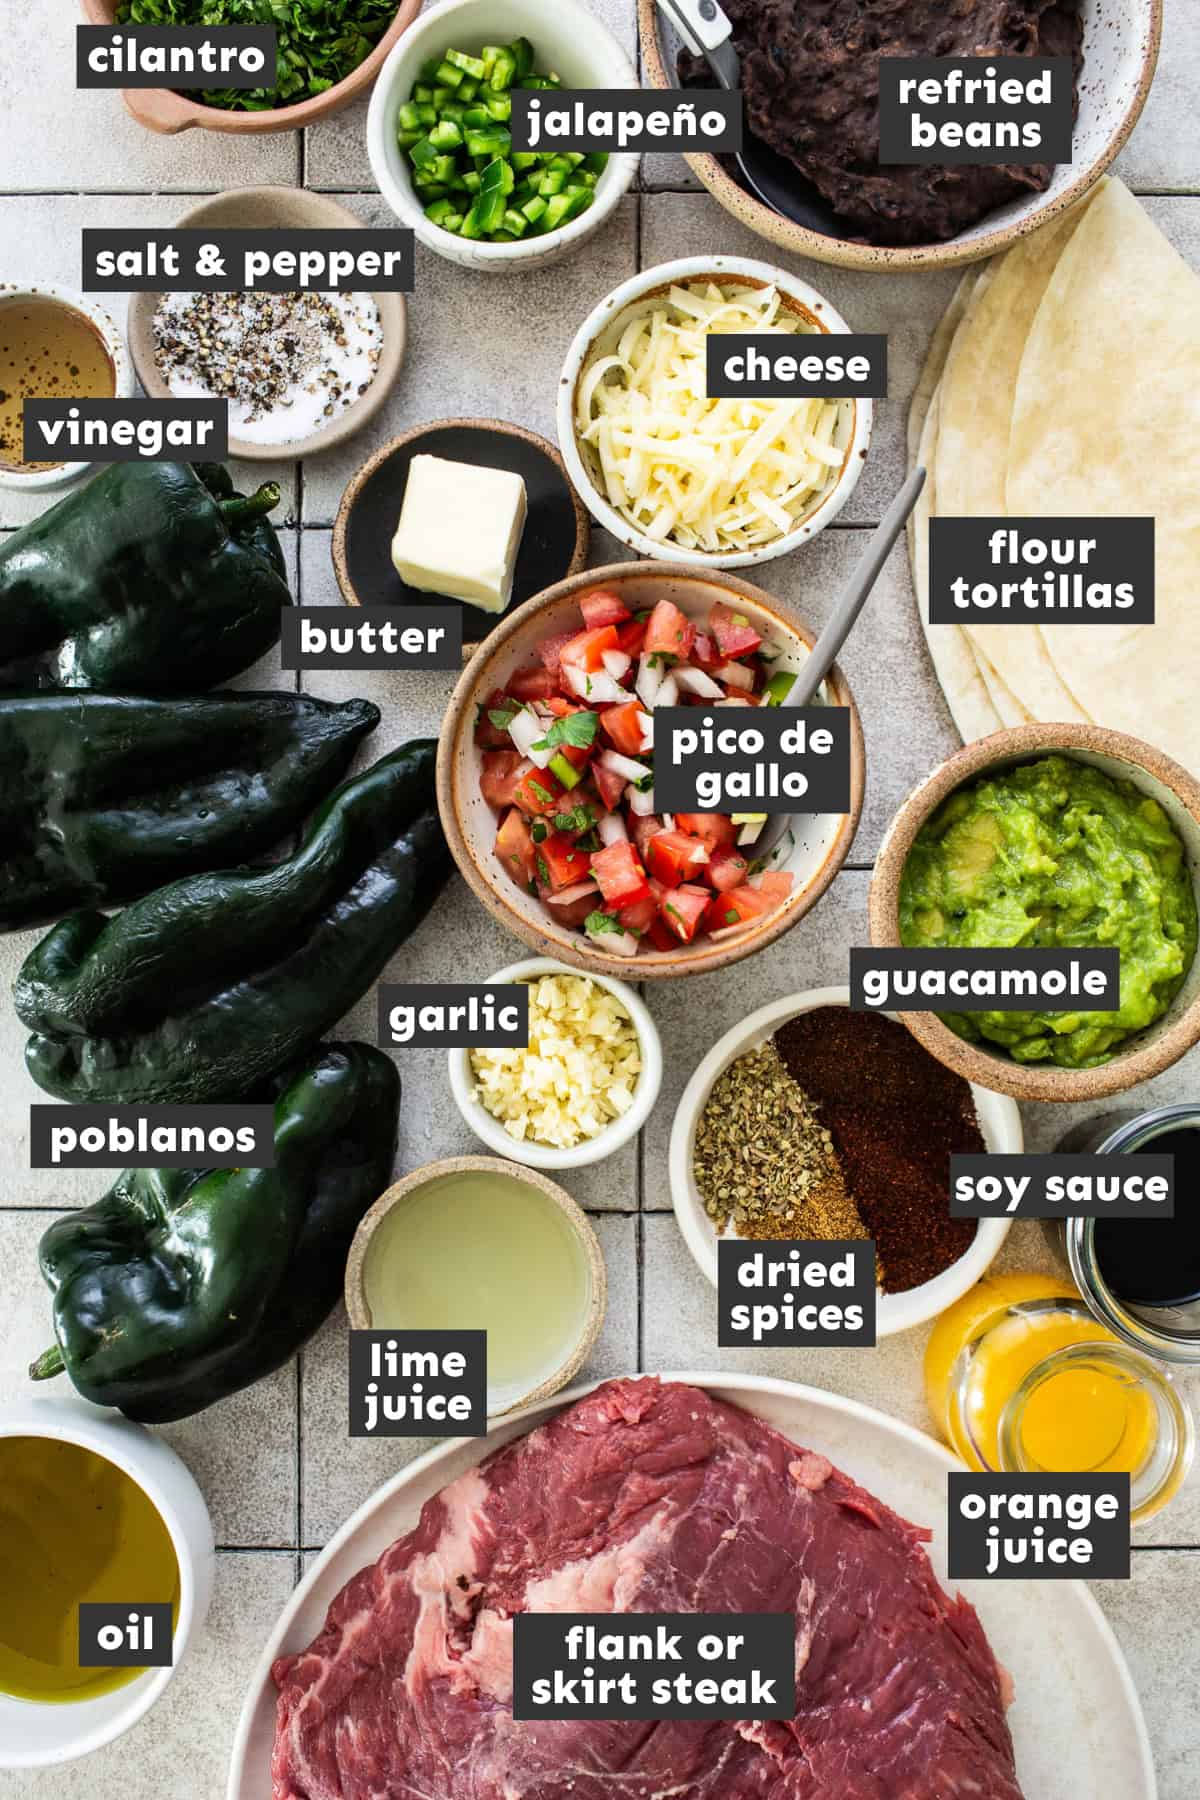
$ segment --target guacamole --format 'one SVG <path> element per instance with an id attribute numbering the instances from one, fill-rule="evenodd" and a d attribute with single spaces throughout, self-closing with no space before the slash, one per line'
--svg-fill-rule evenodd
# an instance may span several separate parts
<path id="1" fill-rule="evenodd" d="M 907 858 L 900 887 L 900 933 L 907 947 L 1120 947 L 1122 1003 L 1118 1012 L 990 1012 L 941 1014 L 947 1026 L 966 1039 L 1000 1045 L 1022 1063 L 1051 1062 L 1076 1069 L 1105 1063 L 1125 1040 L 1162 1016 L 1183 983 L 1197 948 L 1197 903 L 1182 841 L 1160 804 L 1128 781 L 1114 779 L 1094 767 L 1058 754 L 984 778 L 955 792 L 922 827 Z"/>

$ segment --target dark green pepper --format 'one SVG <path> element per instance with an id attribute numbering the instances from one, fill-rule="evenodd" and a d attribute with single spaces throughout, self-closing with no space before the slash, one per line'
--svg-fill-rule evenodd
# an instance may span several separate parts
<path id="1" fill-rule="evenodd" d="M 125 1170 L 99 1203 L 56 1219 L 40 1240 L 40 1270 L 53 1293 L 56 1346 L 31 1366 L 33 1380 L 46 1380 L 66 1370 L 79 1393 L 97 1405 L 118 1407 L 131 1418 L 156 1423 L 183 1418 L 261 1379 L 285 1364 L 322 1324 L 341 1294 L 345 1261 L 359 1221 L 390 1180 L 395 1158 L 401 1085 L 396 1067 L 383 1052 L 354 1043 L 321 1047 L 258 1100 L 275 1100 L 275 1168 L 260 1170 Z"/>
<path id="2" fill-rule="evenodd" d="M 30 953 L 13 988 L 17 1013 L 34 1034 L 26 1050 L 27 1069 L 41 1088 L 66 1100 L 103 1102 L 200 1102 L 239 1098 L 304 1052 L 352 1008 L 427 913 L 449 873 L 450 860 L 432 797 L 437 741 L 418 739 L 345 784 L 324 804 L 300 850 L 290 859 L 266 870 L 245 869 L 193 876 L 150 894 L 110 920 L 98 911 L 77 912 L 59 923 Z"/>
<path id="3" fill-rule="evenodd" d="M 56 692 L 0 699 L 0 830 L 5 850 L 0 865 L 0 930 L 13 930 L 60 916 L 68 907 L 121 903 L 194 871 L 258 857 L 295 830 L 346 771 L 358 744 L 380 721 L 377 707 L 359 699 L 340 705 L 284 692 L 217 694 L 195 698 L 162 699 L 77 692 Z"/>
<path id="4" fill-rule="evenodd" d="M 116 463 L 0 544 L 0 688 L 29 691 L 50 686 L 148 694 L 193 693 L 221 684 L 250 666 L 279 639 L 281 609 L 291 603 L 282 551 L 266 514 L 280 501 L 279 487 L 269 483 L 248 499 L 235 494 L 230 477 L 220 464 Z"/>

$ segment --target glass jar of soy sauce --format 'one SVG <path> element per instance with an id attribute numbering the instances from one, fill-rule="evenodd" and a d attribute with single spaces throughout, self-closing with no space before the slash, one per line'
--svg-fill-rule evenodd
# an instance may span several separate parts
<path id="1" fill-rule="evenodd" d="M 1200 1207 L 1193 1196 L 1200 1171 L 1200 1104 L 1184 1104 L 1142 1112 L 1111 1113 L 1073 1128 L 1055 1147 L 1057 1152 L 1084 1154 L 1174 1154 L 1177 1200 L 1174 1219 L 1072 1219 L 1055 1228 L 1063 1236 L 1073 1278 L 1094 1315 L 1127 1343 L 1152 1356 L 1173 1363 L 1200 1364 Z"/>

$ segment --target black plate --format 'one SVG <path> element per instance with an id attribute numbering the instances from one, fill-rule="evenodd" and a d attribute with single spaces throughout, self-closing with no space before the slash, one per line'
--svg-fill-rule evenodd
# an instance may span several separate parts
<path id="1" fill-rule="evenodd" d="M 387 445 L 368 462 L 347 488 L 335 528 L 333 548 L 335 566 L 344 597 L 352 603 L 450 606 L 456 603 L 411 587 L 400 579 L 391 561 L 391 545 L 397 526 L 411 462 L 416 455 L 434 455 L 447 460 L 512 471 L 525 479 L 529 513 L 518 556 L 510 610 L 583 566 L 589 542 L 589 517 L 574 492 L 557 451 L 543 439 L 521 428 L 482 421 L 446 421 L 422 427 Z M 462 607 L 465 645 L 477 645 L 504 617 L 464 603 Z"/>

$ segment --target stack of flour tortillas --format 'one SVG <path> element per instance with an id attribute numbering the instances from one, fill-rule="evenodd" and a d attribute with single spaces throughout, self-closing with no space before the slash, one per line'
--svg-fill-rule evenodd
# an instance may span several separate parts
<path id="1" fill-rule="evenodd" d="M 939 680 L 964 740 L 1030 721 L 1089 720 L 1151 741 L 1193 771 L 1200 771 L 1200 281 L 1119 181 L 1106 180 L 1072 212 L 964 278 L 936 334 L 909 416 L 909 460 L 924 463 L 929 477 L 909 535 L 918 605 Z M 931 516 L 1154 517 L 1156 521 L 1156 624 L 1008 624 L 965 627 L 928 625 L 928 521 Z"/>

